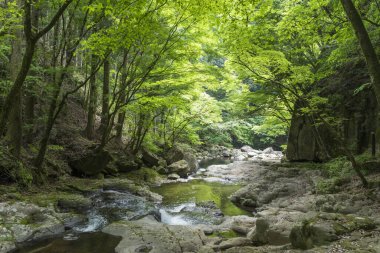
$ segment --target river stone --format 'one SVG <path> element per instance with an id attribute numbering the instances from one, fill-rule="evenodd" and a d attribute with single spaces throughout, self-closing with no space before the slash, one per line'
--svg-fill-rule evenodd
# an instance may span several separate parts
<path id="1" fill-rule="evenodd" d="M 166 161 L 156 155 L 145 149 L 143 149 L 142 152 L 142 161 L 148 166 L 150 167 L 157 166 L 155 167 L 159 166 L 166 167 Z"/>
<path id="2" fill-rule="evenodd" d="M 169 174 L 167 178 L 170 180 L 177 180 L 181 177 L 177 174 L 175 173 L 171 173 L 173 174 Z"/>
<path id="3" fill-rule="evenodd" d="M 72 169 L 74 174 L 82 176 L 82 175 L 89 176 L 95 176 L 107 170 L 107 166 L 108 164 L 112 159 L 111 155 L 107 151 L 103 150 L 99 151 L 91 151 L 86 153 L 79 158 L 75 160 L 69 161 L 69 165 Z"/>
<path id="4" fill-rule="evenodd" d="M 76 195 L 78 196 L 72 196 L 58 199 L 57 203 L 57 207 L 62 211 L 67 212 L 77 212 L 82 213 L 90 209 L 92 205 L 92 201 L 89 199 L 80 195 Z"/>
<path id="5" fill-rule="evenodd" d="M 254 150 L 253 148 L 247 145 L 244 146 L 239 149 L 243 152 L 250 152 Z"/>
<path id="6" fill-rule="evenodd" d="M 144 252 L 139 250 L 144 249 L 149 250 L 145 252 L 156 253 L 171 252 L 171 253 L 194 252 L 198 252 L 203 246 L 206 239 L 205 235 L 201 230 L 192 228 L 187 226 L 173 226 L 160 223 L 151 217 L 146 217 L 136 221 L 125 221 L 111 224 L 104 228 L 102 232 L 117 236 L 121 236 L 122 240 L 116 248 L 115 253 L 129 253 Z"/>
<path id="7" fill-rule="evenodd" d="M 187 161 L 185 160 L 181 160 L 176 162 L 175 162 L 169 165 L 168 167 L 169 173 L 175 173 L 179 175 L 180 177 L 185 178 L 187 177 L 191 170 Z"/>
<path id="8" fill-rule="evenodd" d="M 167 164 L 172 164 L 179 161 L 183 160 L 187 161 L 189 167 L 189 171 L 191 172 L 195 172 L 199 165 L 197 160 L 192 150 L 187 148 L 178 146 L 175 146 L 169 150 L 166 154 L 166 158 Z"/>
<path id="9" fill-rule="evenodd" d="M 271 147 L 269 147 L 263 150 L 263 154 L 273 154 L 274 152 L 273 148 Z"/>
<path id="10" fill-rule="evenodd" d="M 215 245 L 214 248 L 216 250 L 224 250 L 235 247 L 247 246 L 252 245 L 252 241 L 247 238 L 241 237 L 237 237 L 235 238 L 229 239 L 220 243 L 219 245 Z"/>

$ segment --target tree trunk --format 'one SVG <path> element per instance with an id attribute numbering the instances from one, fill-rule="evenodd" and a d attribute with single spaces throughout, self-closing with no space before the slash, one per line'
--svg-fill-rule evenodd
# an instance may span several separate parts
<path id="1" fill-rule="evenodd" d="M 123 111 L 118 114 L 118 118 L 116 128 L 116 135 L 115 137 L 116 141 L 121 142 L 122 142 L 123 129 L 124 125 L 125 117 L 125 112 Z"/>
<path id="2" fill-rule="evenodd" d="M 89 87 L 90 90 L 89 95 L 89 105 L 87 121 L 86 132 L 86 137 L 90 140 L 94 138 L 95 134 L 95 121 L 96 117 L 97 101 L 97 94 L 96 79 L 96 75 L 93 75 L 90 80 Z M 91 73 L 94 73 L 96 70 L 96 58 L 93 54 L 91 62 Z"/>
<path id="3" fill-rule="evenodd" d="M 11 148 L 11 153 L 17 158 L 19 158 L 21 150 L 22 142 L 22 91 L 16 93 L 16 95 L 13 99 L 14 103 L 10 110 L 9 119 L 8 117 L 9 126 L 7 130 L 7 138 L 9 139 Z M 22 57 L 22 39 L 23 35 L 21 30 L 17 30 L 15 38 L 12 45 L 12 53 L 10 59 L 10 79 L 12 82 L 16 81 L 18 73 L 17 72 L 20 68 L 20 64 Z"/>
<path id="4" fill-rule="evenodd" d="M 377 56 L 369 36 L 367 31 L 359 14 L 355 6 L 351 0 L 341 0 L 341 4 L 342 4 L 346 14 L 352 25 L 355 31 L 356 36 L 358 39 L 363 53 L 367 63 L 369 74 L 370 74 L 373 87 L 379 105 L 380 103 L 380 64 Z"/>
<path id="5" fill-rule="evenodd" d="M 5 100 L 2 111 L 0 121 L 0 136 L 3 136 L 5 132 L 7 121 L 9 117 L 11 109 L 16 106 L 19 102 L 18 96 L 21 96 L 21 89 L 23 85 L 29 71 L 32 61 L 35 50 L 35 42 L 31 42 L 27 43 L 25 53 L 23 57 L 22 64 L 12 87 Z"/>
<path id="6" fill-rule="evenodd" d="M 107 60 L 105 60 L 104 65 L 104 74 L 103 81 L 102 100 L 102 107 L 101 120 L 101 124 L 99 130 L 102 133 L 106 128 L 107 120 L 109 112 L 109 97 L 110 89 L 109 91 L 110 75 L 110 62 Z"/>

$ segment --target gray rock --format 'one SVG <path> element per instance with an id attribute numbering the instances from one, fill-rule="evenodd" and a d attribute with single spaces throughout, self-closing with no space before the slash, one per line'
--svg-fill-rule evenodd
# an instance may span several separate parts
<path id="1" fill-rule="evenodd" d="M 268 243 L 268 234 L 269 224 L 267 220 L 260 218 L 256 220 L 256 224 L 254 228 L 247 234 L 247 238 L 248 238 L 256 245 L 262 245 Z"/>
<path id="2" fill-rule="evenodd" d="M 78 196 L 74 196 L 63 198 L 58 199 L 57 203 L 57 207 L 62 211 L 67 212 L 76 212 L 83 213 L 90 209 L 92 206 L 92 201 L 88 198 L 86 198 L 80 195 L 76 195 Z"/>
<path id="3" fill-rule="evenodd" d="M 104 150 L 100 150 L 102 151 L 89 151 L 84 154 L 79 158 L 71 161 L 69 161 L 69 165 L 72 169 L 74 174 L 81 175 L 91 176 L 95 176 L 101 173 L 106 170 L 108 164 L 112 159 L 111 155 L 106 151 Z"/>
<path id="4" fill-rule="evenodd" d="M 147 217 L 140 220 L 134 221 L 114 223 L 104 228 L 103 232 L 113 235 L 122 237 L 121 241 L 114 251 L 117 253 L 132 253 L 139 252 L 138 249 L 147 249 L 151 253 L 174 252 L 172 253 L 189 252 L 198 252 L 203 246 L 206 240 L 204 233 L 200 230 L 194 229 L 184 226 L 172 226 L 157 222 L 157 221 L 150 217 Z"/>
<path id="5" fill-rule="evenodd" d="M 235 247 L 239 247 L 252 245 L 252 242 L 247 238 L 240 237 L 236 237 L 236 238 L 229 239 L 220 243 L 219 245 L 215 245 L 214 248 L 216 250 L 224 250 Z"/>
<path id="6" fill-rule="evenodd" d="M 243 152 L 250 152 L 254 150 L 253 148 L 247 145 L 244 146 L 239 149 Z"/>
<path id="7" fill-rule="evenodd" d="M 185 160 L 182 160 L 175 162 L 169 165 L 168 168 L 169 173 L 175 173 L 179 175 L 181 177 L 186 178 L 189 174 L 191 171 L 190 167 L 187 161 Z"/>
<path id="8" fill-rule="evenodd" d="M 312 224 L 306 224 L 306 223 L 300 226 L 296 226 L 291 230 L 290 237 L 290 241 L 293 247 L 305 250 L 313 248 L 314 246 L 327 244 L 328 243 L 337 240 L 338 238 L 336 235 L 334 230 L 327 224 L 320 224 L 316 225 Z"/>
<path id="9" fill-rule="evenodd" d="M 273 154 L 274 152 L 273 148 L 272 147 L 268 147 L 270 148 L 267 148 L 263 150 L 263 154 Z"/>
<path id="10" fill-rule="evenodd" d="M 181 177 L 177 174 L 175 173 L 171 173 L 173 174 L 169 174 L 167 178 L 170 180 L 177 180 Z"/>

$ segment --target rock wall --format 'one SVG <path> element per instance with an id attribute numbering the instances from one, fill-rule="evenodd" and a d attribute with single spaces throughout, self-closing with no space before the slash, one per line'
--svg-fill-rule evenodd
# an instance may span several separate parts
<path id="1" fill-rule="evenodd" d="M 347 147 L 352 150 L 354 154 L 360 154 L 371 148 L 371 133 L 375 131 L 378 141 L 380 138 L 380 123 L 378 117 L 379 110 L 374 93 L 369 87 L 357 93 L 354 92 L 362 85 L 369 82 L 366 70 L 365 65 L 353 66 L 354 70 L 344 69 L 334 76 L 322 81 L 319 85 L 321 89 L 321 96 L 329 98 L 329 103 L 333 106 L 332 110 L 337 117 L 343 118 L 339 131 L 343 137 Z M 317 130 L 321 138 L 317 140 L 316 129 L 307 117 L 298 114 L 297 105 L 292 119 L 288 137 L 288 143 L 286 156 L 289 161 L 323 161 L 331 157 L 335 157 L 341 154 L 339 146 L 334 139 L 333 134 L 323 125 L 318 127 Z"/>

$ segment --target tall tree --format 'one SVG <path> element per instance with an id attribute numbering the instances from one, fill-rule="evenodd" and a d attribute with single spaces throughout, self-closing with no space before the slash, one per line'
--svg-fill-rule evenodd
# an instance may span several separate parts
<path id="1" fill-rule="evenodd" d="M 52 17 L 50 21 L 46 26 L 41 29 L 33 25 L 33 8 L 35 3 L 33 1 L 25 0 L 23 1 L 24 9 L 24 34 L 26 46 L 21 65 L 16 78 L 6 98 L 1 112 L 0 119 L 0 136 L 4 135 L 10 112 L 13 107 L 17 106 L 17 103 L 19 103 L 19 99 L 18 99 L 21 94 L 22 88 L 29 71 L 32 62 L 36 47 L 37 42 L 47 33 L 51 30 L 60 17 L 74 0 L 65 0 L 61 6 L 57 11 Z"/>
<path id="2" fill-rule="evenodd" d="M 352 25 L 355 31 L 356 36 L 358 39 L 368 67 L 368 71 L 371 77 L 372 83 L 373 88 L 378 102 L 380 105 L 380 63 L 366 28 L 364 25 L 363 21 L 352 0 L 340 0 L 341 3 L 344 9 L 346 14 Z"/>

